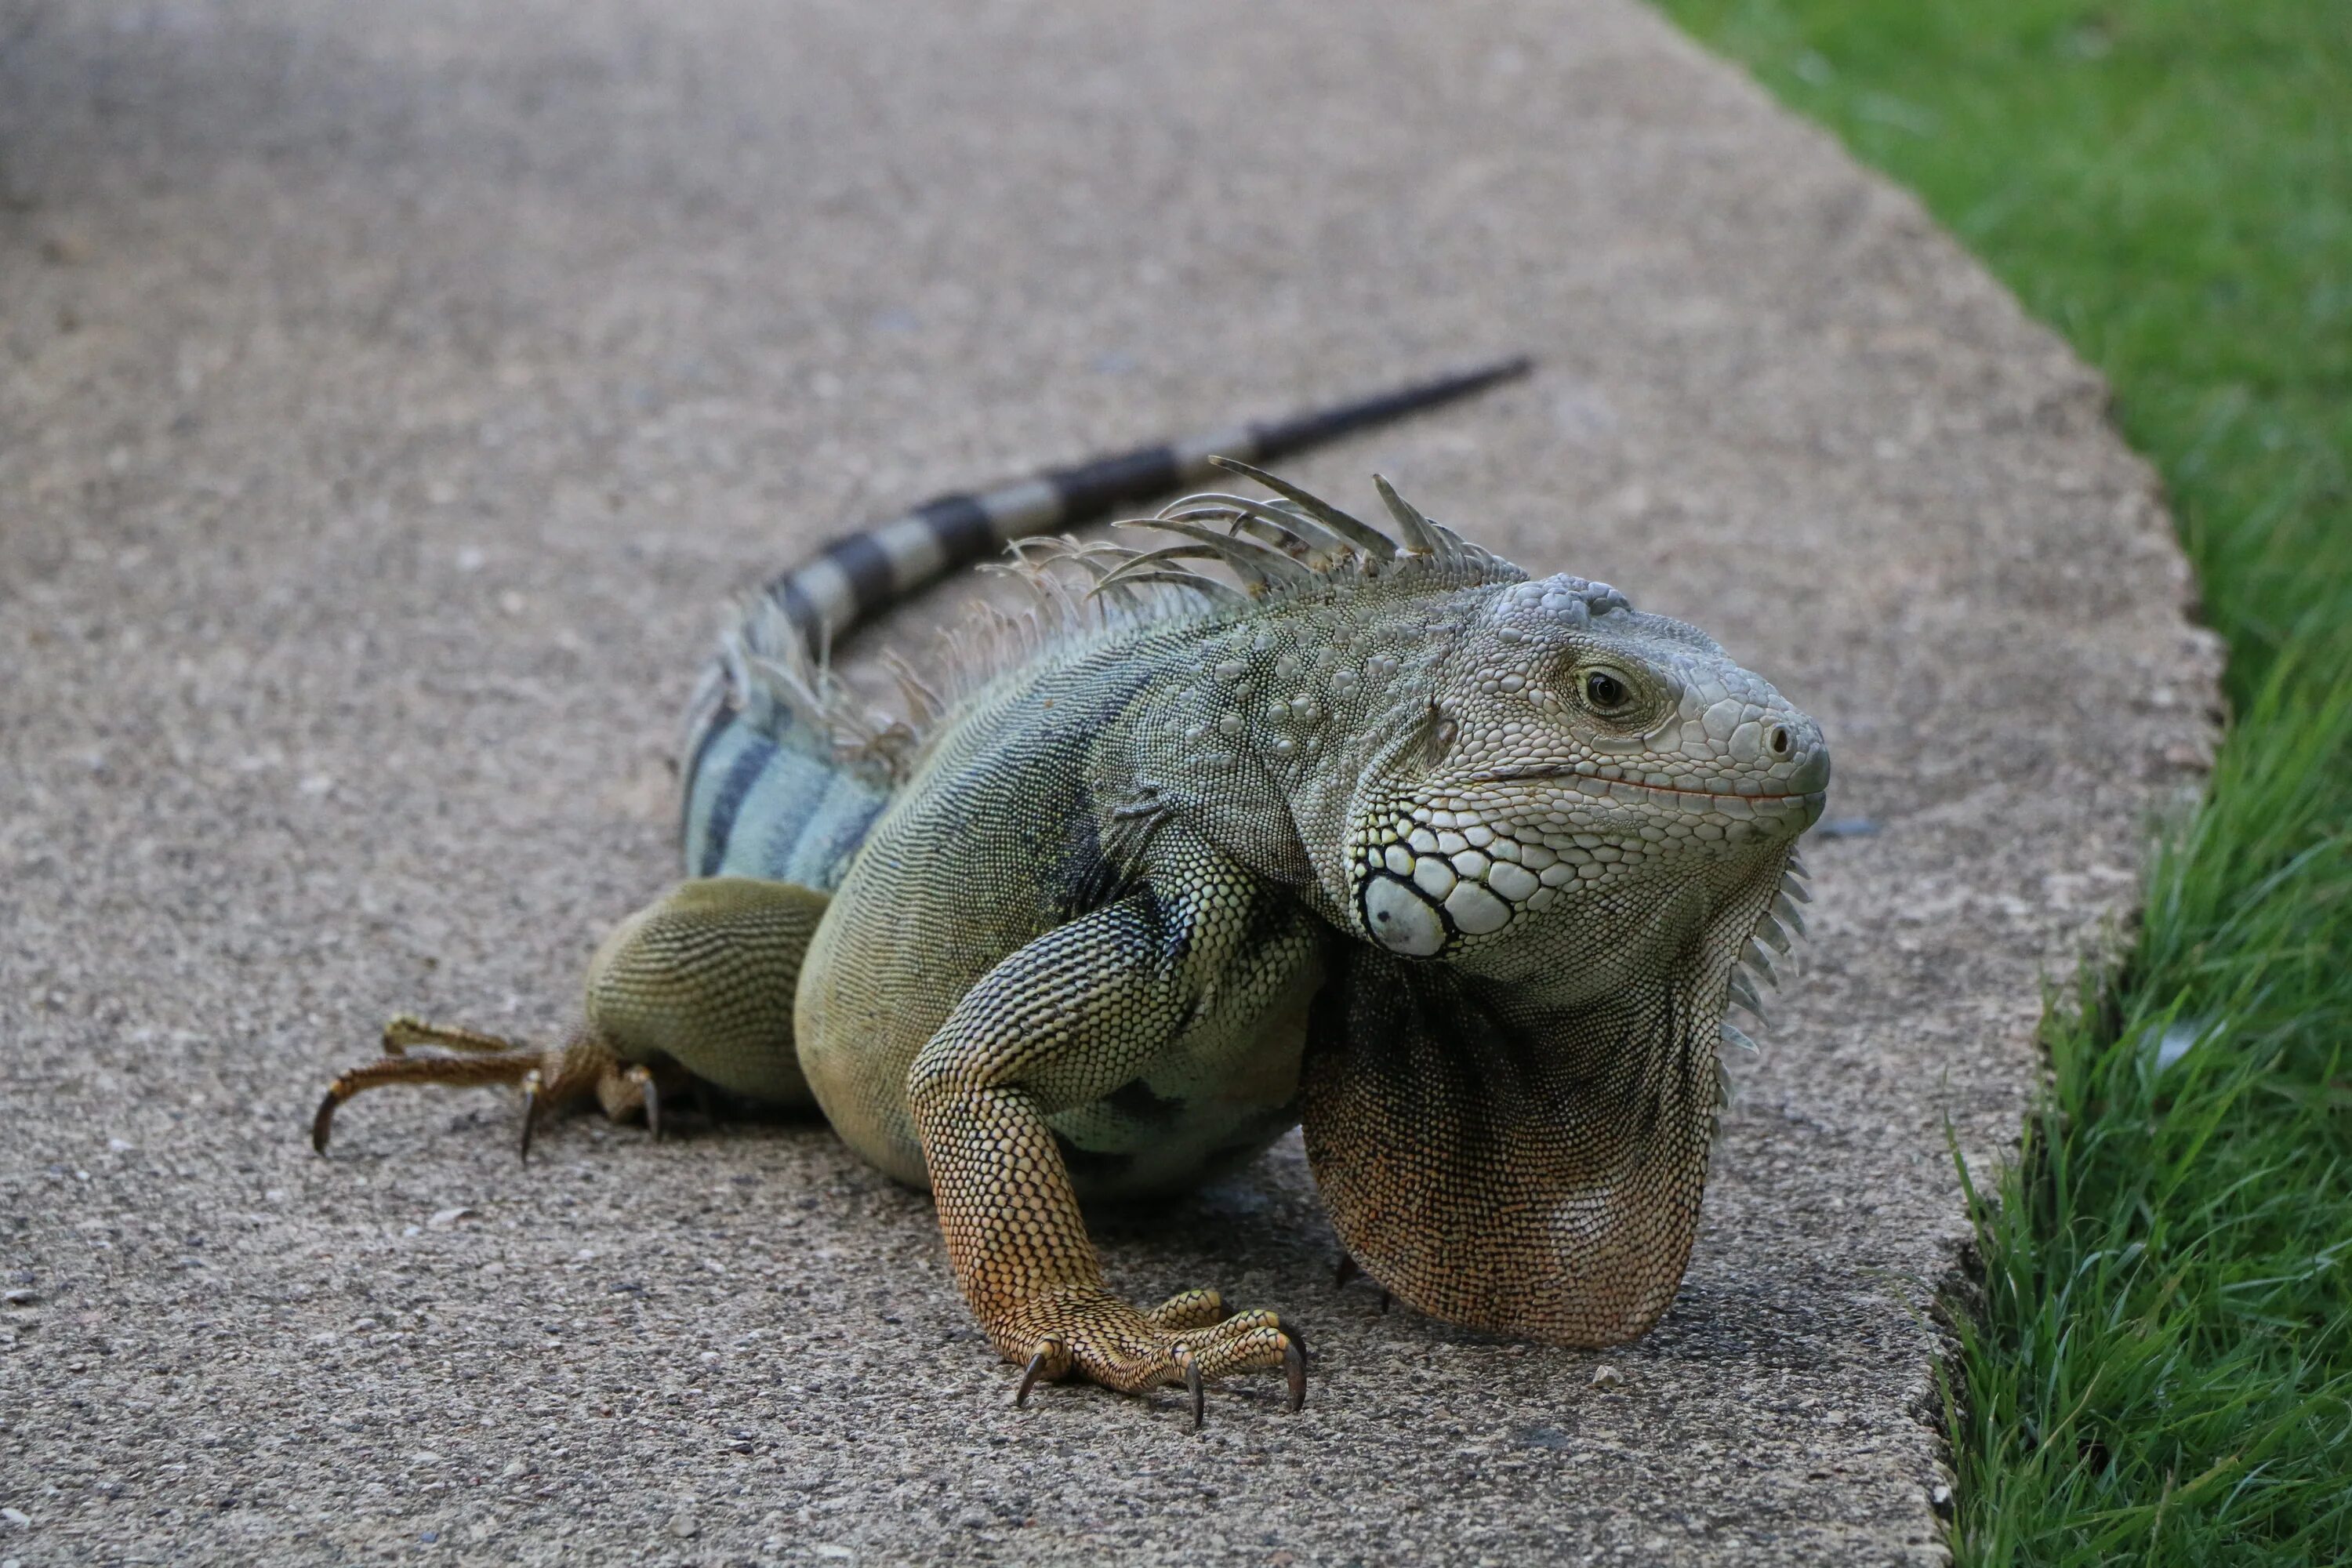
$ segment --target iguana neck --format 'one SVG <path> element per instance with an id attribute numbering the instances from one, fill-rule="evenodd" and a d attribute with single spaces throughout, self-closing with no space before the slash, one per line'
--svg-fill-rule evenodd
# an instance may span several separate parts
<path id="1" fill-rule="evenodd" d="M 1211 624 L 1154 628 L 1134 647 L 1160 669 L 1130 717 L 1099 749 L 1107 773 L 1121 771 L 1177 798 L 1207 840 L 1260 876 L 1290 886 L 1324 918 L 1345 927 L 1349 897 L 1344 851 L 1350 818 L 1367 784 L 1412 769 L 1416 757 L 1442 741 L 1444 721 L 1433 700 L 1445 659 L 1479 612 L 1477 597 L 1493 587 L 1433 588 L 1371 582 L 1297 595 Z"/>

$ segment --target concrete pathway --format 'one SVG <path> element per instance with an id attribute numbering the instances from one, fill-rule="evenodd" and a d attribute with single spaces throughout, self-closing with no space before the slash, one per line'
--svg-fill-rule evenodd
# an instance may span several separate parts
<path id="1" fill-rule="evenodd" d="M 1899 195 L 1627 0 L 1348 7 L 1231 0 L 1144 5 L 256 1 L 0 5 L 0 1557 L 22 1561 L 1924 1563 L 1940 1558 L 1931 1297 L 1964 1234 L 1945 1138 L 1996 1156 L 2025 1104 L 2040 986 L 2128 896 L 2148 815 L 2195 785 L 2210 733 L 2212 649 L 2183 623 L 2185 575 L 2149 477 L 2104 425 L 2100 385 Z M 517 1168 L 510 1101 L 482 1092 L 373 1097 L 347 1111 L 331 1163 L 302 1139 L 319 1087 L 400 1009 L 530 1031 L 556 1024 L 595 935 L 674 874 L 666 745 L 724 595 L 838 528 L 952 485 L 1519 348 L 1540 356 L 1536 380 L 1301 464 L 1304 479 L 1356 496 L 1372 467 L 1532 568 L 1573 568 L 1709 627 L 1827 721 L 1839 766 L 1809 972 L 1727 1121 L 1704 1233 L 1680 1300 L 1652 1336 L 1606 1357 L 1485 1341 L 1331 1284 L 1335 1247 L 1294 1142 L 1228 1186 L 1104 1232 L 1114 1281 L 1141 1297 L 1210 1280 L 1311 1325 L 1319 1354 L 1308 1410 L 1286 1416 L 1273 1385 L 1217 1389 L 1197 1440 L 1176 1403 L 1052 1387 L 1023 1412 L 956 1298 L 929 1210 L 808 1125 L 734 1126 L 664 1143 L 574 1121 Z"/>

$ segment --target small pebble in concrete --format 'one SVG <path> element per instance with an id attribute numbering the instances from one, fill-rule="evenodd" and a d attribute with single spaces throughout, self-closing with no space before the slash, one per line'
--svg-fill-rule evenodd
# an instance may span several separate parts
<path id="1" fill-rule="evenodd" d="M 1623 1378 L 1615 1367 L 1603 1363 L 1596 1367 L 1591 1378 L 1591 1386 L 1605 1390 L 1613 1390 L 1622 1385 Z"/>

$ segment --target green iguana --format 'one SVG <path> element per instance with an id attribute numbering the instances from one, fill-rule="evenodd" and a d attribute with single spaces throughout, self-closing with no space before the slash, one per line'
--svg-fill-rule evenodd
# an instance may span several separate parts
<path id="1" fill-rule="evenodd" d="M 1150 448 L 977 496 L 949 497 L 831 547 L 769 586 L 728 636 L 692 706 L 682 763 L 687 879 L 612 932 L 590 964 L 583 1020 L 551 1049 L 401 1018 L 385 1031 L 386 1057 L 335 1080 L 312 1127 L 323 1153 L 335 1108 L 359 1089 L 395 1081 L 525 1086 L 524 1149 L 541 1110 L 594 1095 L 608 1113 L 659 1119 L 663 1098 L 705 1084 L 755 1100 L 816 1104 L 851 1147 L 897 1179 L 932 1189 L 955 1277 L 993 1345 L 1034 1383 L 1076 1374 L 1128 1392 L 1182 1382 L 1199 1423 L 1203 1378 L 1283 1366 L 1295 1408 L 1306 1385 L 1303 1337 L 1272 1310 L 1229 1311 L 1209 1289 L 1140 1310 L 1106 1289 L 1080 1202 L 1163 1194 L 1236 1168 L 1301 1122 L 1312 1173 L 1349 1255 L 1399 1300 L 1451 1322 L 1589 1347 L 1636 1337 L 1668 1306 L 1691 1251 L 1720 1091 L 1717 1049 L 1800 923 L 1795 841 L 1822 812 L 1830 763 L 1819 727 L 1700 632 L 1571 575 L 1537 580 L 1423 515 L 1375 477 L 1391 528 L 1377 528 L 1243 462 L 1435 403 L 1518 372 L 1517 363 L 1188 446 Z M 818 651 L 865 616 L 1013 540 L 1011 571 L 1039 604 L 967 633 L 936 686 L 899 666 L 908 715 L 869 711 Z M 1274 498 L 1196 494 L 1150 521 L 1174 541 L 1143 552 L 1038 534 L 1118 502 L 1171 489 L 1208 463 L 1249 478 Z"/>

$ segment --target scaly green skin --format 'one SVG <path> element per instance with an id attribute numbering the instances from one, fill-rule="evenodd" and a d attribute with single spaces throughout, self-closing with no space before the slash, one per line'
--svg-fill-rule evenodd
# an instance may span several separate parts
<path id="1" fill-rule="evenodd" d="M 599 954 L 585 1028 L 540 1068 L 542 1084 L 682 1072 L 779 1100 L 811 1092 L 841 1136 L 883 1171 L 933 1190 L 955 1275 L 994 1345 L 1036 1377 L 1075 1373 L 1124 1390 L 1287 1363 L 1299 1389 L 1297 1337 L 1267 1310 L 1226 1315 L 1213 1292 L 1190 1292 L 1147 1313 L 1106 1291 L 1078 1200 L 1166 1192 L 1250 1158 L 1302 1120 L 1314 1173 L 1349 1252 L 1400 1300 L 1456 1322 L 1590 1346 L 1633 1337 L 1665 1310 L 1688 1258 L 1717 1102 L 1717 1026 L 1792 918 L 1791 851 L 1822 808 L 1829 759 L 1817 726 L 1699 633 L 1573 577 L 1533 581 L 1389 497 L 1402 545 L 1287 488 L 1276 507 L 1212 497 L 1171 508 L 1178 554 L 1061 549 L 1030 572 L 1061 619 L 1042 649 L 972 687 L 899 759 L 895 795 L 847 865 L 801 956 L 758 898 L 716 902 L 689 881 Z M 1108 577 L 1088 601 L 1045 591 L 1045 577 L 1066 562 Z M 1252 592 L 1235 596 L 1177 564 L 1220 557 Z M 776 1047 L 788 1016 L 798 1070 Z"/>

